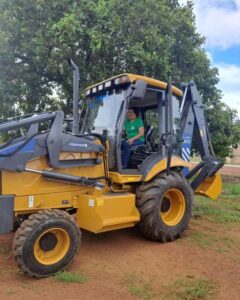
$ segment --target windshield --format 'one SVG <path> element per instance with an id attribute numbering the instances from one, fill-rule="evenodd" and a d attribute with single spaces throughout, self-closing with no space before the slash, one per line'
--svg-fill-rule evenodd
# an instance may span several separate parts
<path id="1" fill-rule="evenodd" d="M 111 89 L 100 94 L 86 98 L 84 107 L 82 113 L 82 124 L 80 125 L 83 133 L 95 133 L 102 134 L 103 130 L 107 130 L 109 135 L 115 135 L 116 125 L 120 112 L 119 113 L 121 107 L 124 102 L 124 94 L 125 90 L 121 89 Z"/>

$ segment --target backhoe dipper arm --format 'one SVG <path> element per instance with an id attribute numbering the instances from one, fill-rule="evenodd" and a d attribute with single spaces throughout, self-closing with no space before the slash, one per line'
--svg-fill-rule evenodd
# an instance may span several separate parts
<path id="1" fill-rule="evenodd" d="M 186 86 L 182 103 L 180 110 L 181 114 L 181 120 L 182 144 L 182 158 L 187 161 L 191 160 L 190 159 L 190 154 L 192 146 L 193 136 L 198 150 L 201 156 L 202 161 L 197 165 L 189 172 L 185 175 L 188 179 L 195 175 L 198 171 L 198 174 L 192 183 L 192 187 L 195 191 L 207 177 L 211 177 L 224 165 L 220 160 L 216 158 L 213 152 L 212 148 L 208 129 L 204 113 L 204 109 L 201 98 L 197 89 L 195 82 L 193 80 Z"/>

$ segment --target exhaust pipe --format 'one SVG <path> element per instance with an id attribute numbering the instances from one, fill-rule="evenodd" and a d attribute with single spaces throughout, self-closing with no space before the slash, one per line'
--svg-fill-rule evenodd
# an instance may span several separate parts
<path id="1" fill-rule="evenodd" d="M 71 67 L 73 71 L 73 120 L 72 133 L 74 134 L 78 134 L 79 132 L 79 113 L 78 109 L 79 101 L 79 84 L 80 78 L 79 73 L 79 69 L 72 59 L 69 59 L 69 62 Z"/>

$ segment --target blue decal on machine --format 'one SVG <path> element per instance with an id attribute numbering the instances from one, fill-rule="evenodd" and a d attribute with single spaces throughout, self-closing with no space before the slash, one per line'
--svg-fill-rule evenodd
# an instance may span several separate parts
<path id="1" fill-rule="evenodd" d="M 187 162 L 191 161 L 190 160 L 191 151 L 192 137 L 188 135 L 184 135 L 183 137 L 182 150 L 182 159 Z M 183 171 L 182 171 L 185 176 L 189 173 L 189 168 L 184 168 Z"/>
<path id="2" fill-rule="evenodd" d="M 189 161 L 190 160 L 191 148 L 192 140 L 191 136 L 187 135 L 185 135 L 183 136 L 182 151 L 182 157 L 185 161 Z"/>
<path id="3" fill-rule="evenodd" d="M 1 150 L 0 151 L 0 155 L 9 156 L 13 155 L 16 150 L 23 145 L 25 141 L 22 141 L 22 142 L 11 145 L 6 147 Z M 33 152 L 36 143 L 34 139 L 31 139 L 28 143 L 21 148 L 19 150 L 20 153 L 24 153 Z"/>

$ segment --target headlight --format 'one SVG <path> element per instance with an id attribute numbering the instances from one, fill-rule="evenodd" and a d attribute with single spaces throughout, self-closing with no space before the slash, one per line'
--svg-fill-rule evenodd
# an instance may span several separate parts
<path id="1" fill-rule="evenodd" d="M 121 84 L 120 83 L 120 78 L 116 78 L 114 81 L 115 85 Z"/>
<path id="2" fill-rule="evenodd" d="M 105 84 L 105 88 L 107 88 L 111 86 L 111 81 L 107 81 Z"/>
<path id="3" fill-rule="evenodd" d="M 103 89 L 103 84 L 100 84 L 98 87 L 98 91 L 102 91 Z"/>
<path id="4" fill-rule="evenodd" d="M 129 82 L 129 77 L 127 76 L 123 76 L 119 77 L 114 80 L 114 84 L 117 85 L 122 84 L 128 82 Z"/>
<path id="5" fill-rule="evenodd" d="M 93 87 L 92 89 L 92 93 L 96 93 L 97 91 L 97 87 Z"/>

